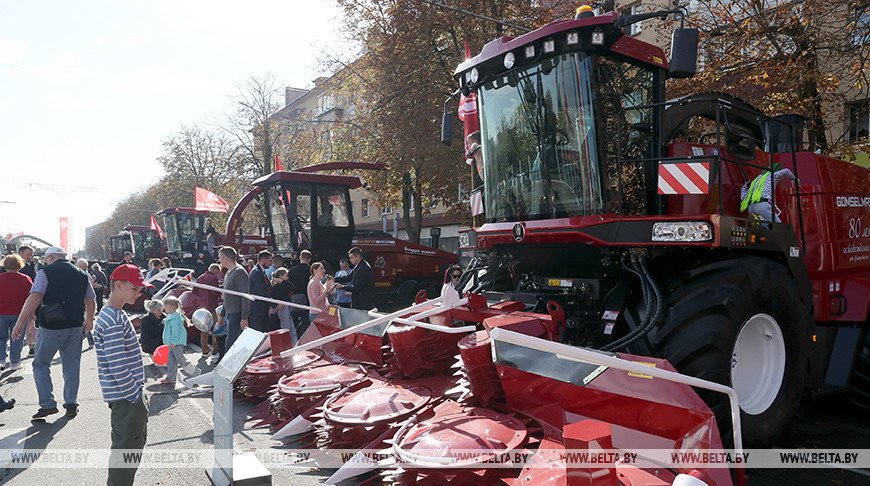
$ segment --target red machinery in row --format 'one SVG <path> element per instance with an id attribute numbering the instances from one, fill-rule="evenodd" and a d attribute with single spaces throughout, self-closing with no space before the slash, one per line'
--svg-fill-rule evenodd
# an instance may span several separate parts
<path id="1" fill-rule="evenodd" d="M 331 273 L 339 268 L 338 262 L 354 246 L 360 247 L 372 267 L 379 304 L 410 303 L 420 289 L 439 290 L 445 270 L 458 262 L 457 256 L 445 251 L 401 240 L 380 231 L 356 231 L 349 190 L 361 188 L 362 184 L 358 177 L 315 173 L 324 170 L 383 169 L 383 166 L 359 163 L 328 163 L 304 167 L 293 171 L 279 171 L 254 181 L 252 189 L 235 205 L 227 224 L 227 235 L 235 235 L 241 230 L 243 211 L 253 202 L 265 218 L 264 232 L 268 235 L 271 251 L 297 262 L 300 251 L 307 250 L 312 253 L 314 261 L 326 261 L 331 268 Z M 246 249 L 246 239 L 236 236 L 225 239 L 229 244 Z"/>
<path id="2" fill-rule="evenodd" d="M 803 393 L 849 390 L 855 402 L 867 406 L 870 386 L 866 331 L 870 301 L 870 174 L 866 169 L 800 149 L 801 125 L 795 117 L 769 118 L 736 97 L 712 92 L 669 101 L 665 97 L 666 79 L 693 75 L 698 31 L 677 29 L 669 65 L 661 49 L 625 35 L 622 29 L 639 21 L 667 17 L 675 10 L 617 17 L 612 11 L 596 17 L 589 8 L 575 19 L 555 22 L 517 38 L 498 38 L 456 70 L 461 93 L 477 97 L 482 150 L 475 161 L 483 205 L 478 227 L 464 233 L 464 248 L 471 260 L 460 287 L 467 299 L 429 312 L 432 302 L 382 318 L 334 308 L 320 315 L 298 346 L 289 350 L 279 332 L 272 337 L 273 355 L 252 363 L 238 383 L 239 396 L 262 401 L 254 417 L 279 432 L 275 436 L 325 450 L 346 448 L 385 452 L 381 456 L 351 460 L 381 474 L 367 479 L 406 484 L 731 484 L 729 471 L 707 465 L 691 468 L 650 458 L 629 464 L 624 455 L 610 456 L 597 466 L 572 462 L 562 450 L 650 448 L 672 452 L 720 451 L 724 442 L 737 455 L 743 442 L 766 446 L 786 429 Z M 758 194 L 762 209 L 741 210 L 741 187 L 782 174 L 781 167 L 798 177 Z M 484 466 L 492 456 L 515 458 L 522 467 L 503 470 Z M 299 238 L 289 207 L 271 211 L 287 220 L 286 237 Z M 265 194 L 278 201 L 285 196 L 280 185 Z M 346 463 L 333 479 L 348 477 L 351 467 Z"/>

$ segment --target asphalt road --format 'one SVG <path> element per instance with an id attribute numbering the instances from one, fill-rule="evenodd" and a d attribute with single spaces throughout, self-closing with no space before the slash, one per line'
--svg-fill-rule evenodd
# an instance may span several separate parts
<path id="1" fill-rule="evenodd" d="M 72 419 L 66 419 L 62 413 L 50 416 L 45 422 L 31 421 L 30 417 L 39 409 L 29 358 L 23 360 L 24 368 L 18 371 L 4 371 L 0 376 L 0 393 L 5 399 L 16 398 L 15 408 L 0 414 L 0 450 L 37 450 L 110 449 L 110 410 L 102 398 L 97 375 L 95 350 L 91 349 L 83 353 L 79 394 L 80 414 Z M 180 384 L 172 385 L 159 383 L 164 376 L 152 363 L 145 366 L 146 389 L 151 395 L 146 451 L 186 449 L 207 454 L 213 449 L 212 392 L 194 392 Z M 83 485 L 106 484 L 106 470 L 91 468 L 31 468 L 11 467 L 0 458 L 0 484 L 17 485 Z M 210 485 L 203 467 L 179 468 L 140 468 L 136 476 L 135 485 Z M 253 429 L 245 426 L 244 421 L 253 404 L 236 401 L 234 405 L 234 445 L 236 450 L 274 450 L 268 429 Z M 273 484 L 321 485 L 329 473 L 300 468 L 272 467 Z M 201 360 L 200 350 L 188 348 L 185 356 L 208 372 L 213 366 L 212 360 Z M 55 399 L 62 397 L 61 367 L 58 359 L 52 367 L 52 376 L 55 387 Z"/>
<path id="2" fill-rule="evenodd" d="M 5 398 L 16 398 L 16 408 L 0 414 L 0 484 L 19 485 L 82 485 L 105 484 L 106 469 L 80 468 L 13 467 L 3 463 L 3 451 L 43 450 L 47 451 L 108 449 L 110 445 L 109 409 L 102 399 L 97 377 L 95 351 L 87 350 L 83 355 L 79 396 L 80 412 L 77 418 L 68 419 L 59 414 L 50 417 L 44 422 L 31 422 L 30 417 L 39 408 L 28 357 L 23 370 L 0 373 L 0 393 Z M 200 392 L 177 385 L 160 384 L 162 373 L 150 363 L 146 368 L 146 388 L 151 395 L 151 407 L 146 451 L 186 451 L 209 454 L 213 447 L 211 392 Z M 870 448 L 870 420 L 865 412 L 854 409 L 842 395 L 803 403 L 787 434 L 776 445 L 782 448 Z M 757 469 L 749 471 L 750 485 L 837 485 L 870 484 L 870 470 L 814 469 L 803 470 Z M 283 453 L 284 449 L 271 439 L 267 429 L 254 429 L 244 423 L 247 413 L 255 404 L 236 401 L 234 407 L 235 450 Z M 210 484 L 203 467 L 185 467 L 181 468 L 140 468 L 136 476 L 136 485 L 182 484 L 188 486 Z M 272 466 L 273 484 L 322 485 L 330 473 L 295 467 Z M 213 367 L 211 360 L 202 360 L 198 349 L 188 348 L 186 356 L 207 371 Z M 59 360 L 52 368 L 56 398 L 62 387 Z"/>

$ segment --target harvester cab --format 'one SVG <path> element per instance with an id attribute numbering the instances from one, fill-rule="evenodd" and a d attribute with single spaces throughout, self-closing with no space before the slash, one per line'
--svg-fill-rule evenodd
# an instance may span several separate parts
<path id="1" fill-rule="evenodd" d="M 123 231 L 118 234 L 109 237 L 109 244 L 110 248 L 109 261 L 116 262 L 121 260 L 126 251 L 133 252 L 134 246 L 132 236 L 129 231 Z"/>
<path id="2" fill-rule="evenodd" d="M 205 244 L 206 225 L 205 221 L 208 211 L 187 208 L 166 208 L 156 214 L 163 217 L 163 227 L 166 237 L 167 254 L 175 264 L 192 265 L 202 261 L 207 251 Z"/>
<path id="3" fill-rule="evenodd" d="M 345 176 L 279 171 L 254 181 L 254 186 L 262 189 L 257 197 L 266 217 L 266 223 L 272 236 L 275 251 L 297 259 L 300 251 L 310 250 L 316 260 L 325 260 L 331 263 L 334 269 L 338 269 L 338 259 L 346 256 L 355 233 L 353 216 L 350 206 L 349 189 L 362 187 L 359 178 L 352 176 Z"/>
<path id="4" fill-rule="evenodd" d="M 129 232 L 132 238 L 135 258 L 133 259 L 140 265 L 145 265 L 150 258 L 162 258 L 165 254 L 165 244 L 162 238 L 159 236 L 158 231 L 148 226 L 127 225 L 123 230 Z"/>
<path id="5" fill-rule="evenodd" d="M 412 302 L 420 289 L 435 292 L 441 287 L 444 272 L 458 261 L 455 255 L 443 250 L 401 240 L 382 231 L 356 230 L 349 191 L 363 186 L 361 180 L 355 176 L 316 173 L 323 171 L 352 170 L 385 170 L 384 165 L 355 162 L 334 162 L 307 166 L 290 171 L 277 171 L 254 181 L 252 189 L 237 203 L 227 221 L 227 235 L 234 235 L 240 232 L 245 211 L 252 204 L 265 219 L 261 230 L 273 252 L 297 262 L 302 250 L 310 251 L 314 260 L 328 262 L 328 274 L 339 270 L 339 259 L 347 257 L 350 247 L 360 247 L 372 267 L 377 299 L 379 308 Z M 243 249 L 248 237 L 234 240 L 228 238 L 229 244 L 240 244 Z"/>

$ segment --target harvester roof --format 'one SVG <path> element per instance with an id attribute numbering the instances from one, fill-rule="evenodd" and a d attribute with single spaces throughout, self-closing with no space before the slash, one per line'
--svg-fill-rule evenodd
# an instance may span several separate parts
<path id="1" fill-rule="evenodd" d="M 621 29 L 614 27 L 614 21 L 619 18 L 615 12 L 609 12 L 598 16 L 553 22 L 533 31 L 516 38 L 504 36 L 487 43 L 478 55 L 460 64 L 457 68 L 454 75 L 458 78 L 467 71 L 485 64 L 484 72 L 480 72 L 478 79 L 483 80 L 495 72 L 502 72 L 514 66 L 519 66 L 567 51 L 573 51 L 578 48 L 603 49 L 661 68 L 668 68 L 668 63 L 663 50 L 659 47 L 624 35 Z M 509 63 L 497 61 L 511 52 L 516 60 Z M 595 32 L 601 32 L 601 37 L 590 35 Z M 476 80 L 469 80 L 471 84 L 476 84 Z"/>
<path id="2" fill-rule="evenodd" d="M 192 208 L 167 208 L 159 211 L 157 215 L 175 214 L 179 213 L 186 214 L 195 214 L 199 215 L 201 214 L 206 215 L 211 212 L 204 210 L 200 210 Z"/>
<path id="3" fill-rule="evenodd" d="M 258 186 L 262 186 L 277 182 L 294 182 L 309 183 L 332 184 L 346 185 L 351 189 L 362 187 L 362 184 L 359 178 L 355 176 L 347 176 L 309 173 L 294 171 L 278 171 L 253 181 L 253 185 Z"/>

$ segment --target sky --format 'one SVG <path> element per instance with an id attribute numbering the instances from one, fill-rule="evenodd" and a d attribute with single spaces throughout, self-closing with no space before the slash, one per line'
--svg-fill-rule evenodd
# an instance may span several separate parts
<path id="1" fill-rule="evenodd" d="M 272 74 L 280 85 L 311 89 L 314 79 L 326 73 L 320 64 L 324 52 L 333 53 L 348 49 L 340 31 L 341 13 L 332 0 L 300 1 L 153 0 L 148 2 L 86 0 L 81 2 L 0 0 L 0 234 L 24 232 L 58 244 L 60 217 L 69 218 L 72 230 L 71 249 L 84 247 L 84 229 L 105 220 L 122 198 L 157 181 L 163 174 L 157 159 L 162 150 L 162 141 L 185 125 L 218 119 L 231 110 L 237 84 L 250 77 Z"/>

